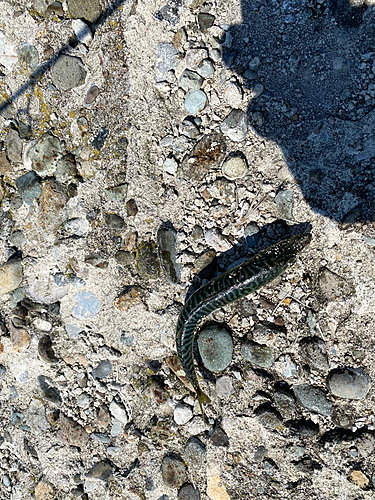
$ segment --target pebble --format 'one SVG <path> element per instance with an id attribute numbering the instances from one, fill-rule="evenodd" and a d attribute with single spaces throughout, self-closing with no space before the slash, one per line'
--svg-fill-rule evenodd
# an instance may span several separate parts
<path id="1" fill-rule="evenodd" d="M 99 87 L 95 85 L 92 85 L 86 94 L 84 102 L 85 106 L 89 106 L 90 105 L 95 101 L 99 94 Z M 77 124 L 80 129 L 81 133 L 86 133 L 88 129 L 88 127 L 87 120 L 83 121 L 82 117 L 80 122 L 79 123 L 77 119 Z"/>
<path id="2" fill-rule="evenodd" d="M 10 71 L 11 71 L 17 56 L 15 48 L 12 42 L 8 40 L 5 34 L 0 30 L 0 64 L 1 64 Z"/>
<path id="3" fill-rule="evenodd" d="M 349 476 L 349 480 L 359 487 L 364 489 L 368 486 L 369 482 L 370 482 L 368 478 L 362 471 L 358 470 L 354 470 L 350 472 Z M 360 498 L 362 497 L 357 497 Z"/>
<path id="4" fill-rule="evenodd" d="M 193 120 L 188 117 L 183 120 L 183 121 L 179 128 L 179 132 L 189 138 L 194 139 L 199 135 L 199 130 L 197 126 L 194 122 Z"/>
<path id="5" fill-rule="evenodd" d="M 32 77 L 37 76 L 39 69 L 39 55 L 37 49 L 29 43 L 27 42 L 20 45 L 17 51 L 17 55 L 19 64 L 22 72 Z"/>
<path id="6" fill-rule="evenodd" d="M 226 151 L 226 143 L 222 134 L 216 132 L 205 136 L 196 143 L 189 155 L 187 155 L 182 164 L 183 169 L 185 174 L 193 180 L 200 181 L 206 177 L 210 169 L 217 167 L 223 159 Z"/>
<path id="7" fill-rule="evenodd" d="M 244 236 L 246 243 L 247 247 L 250 248 L 255 247 L 258 243 L 260 239 L 260 230 L 256 223 L 249 223 L 245 228 L 244 232 Z"/>
<path id="8" fill-rule="evenodd" d="M 275 197 L 275 202 L 277 206 L 282 217 L 288 220 L 294 220 L 293 215 L 293 192 L 290 190 L 283 190 L 278 193 Z"/>
<path id="9" fill-rule="evenodd" d="M 322 300 L 331 301 L 337 300 L 348 296 L 354 292 L 354 286 L 348 281 L 339 276 L 324 266 L 319 272 L 318 283 L 322 299 Z"/>
<path id="10" fill-rule="evenodd" d="M 51 500 L 55 497 L 54 492 L 52 485 L 47 482 L 48 481 L 41 479 L 38 483 L 35 488 L 35 496 L 36 500 Z"/>
<path id="11" fill-rule="evenodd" d="M 74 218 L 70 219 L 64 223 L 64 228 L 66 232 L 70 235 L 73 235 L 81 237 L 87 234 L 89 230 L 90 226 L 89 221 L 88 223 L 87 219 L 82 217 L 83 218 Z"/>
<path id="12" fill-rule="evenodd" d="M 121 250 L 116 253 L 114 257 L 117 263 L 125 267 L 131 265 L 134 261 L 134 254 L 133 252 L 123 251 Z"/>
<path id="13" fill-rule="evenodd" d="M 41 226 L 48 231 L 54 231 L 57 227 L 61 225 L 66 218 L 64 209 L 68 199 L 67 193 L 65 187 L 51 179 L 44 182 L 40 199 L 40 206 L 39 221 Z"/>
<path id="14" fill-rule="evenodd" d="M 224 98 L 227 104 L 233 108 L 237 108 L 241 105 L 242 101 L 242 91 L 238 84 L 233 82 L 227 82 L 224 89 Z"/>
<path id="15" fill-rule="evenodd" d="M 184 457 L 186 461 L 190 468 L 195 469 L 201 469 L 204 465 L 206 458 L 206 448 L 203 443 L 199 439 L 195 437 L 191 437 L 187 442 L 184 449 Z"/>
<path id="16" fill-rule="evenodd" d="M 155 279 L 159 276 L 160 272 L 160 266 L 156 246 L 153 241 L 139 243 L 136 249 L 136 253 L 135 257 L 139 273 L 143 278 L 148 279 Z"/>
<path id="17" fill-rule="evenodd" d="M 163 480 L 165 485 L 171 488 L 178 488 L 182 486 L 188 479 L 186 468 L 182 461 L 180 457 L 172 455 L 168 455 L 163 458 L 162 463 L 162 474 Z"/>
<path id="18" fill-rule="evenodd" d="M 75 34 L 80 42 L 86 44 L 84 45 L 89 45 L 91 42 L 93 38 L 92 34 L 90 29 L 86 23 L 80 19 L 74 19 L 72 22 L 72 27 Z"/>
<path id="19" fill-rule="evenodd" d="M 117 437 L 120 433 L 122 429 L 123 425 L 121 421 L 116 418 L 114 418 L 110 433 L 111 436 L 113 437 Z"/>
<path id="20" fill-rule="evenodd" d="M 102 360 L 97 367 L 93 369 L 92 374 L 94 378 L 101 379 L 108 377 L 111 374 L 112 370 L 112 365 L 109 360 Z"/>
<path id="21" fill-rule="evenodd" d="M 11 128 L 8 133 L 6 137 L 7 152 L 7 156 L 10 161 L 14 163 L 20 163 L 22 160 L 22 149 L 23 147 L 22 142 L 16 130 Z"/>
<path id="22" fill-rule="evenodd" d="M 248 69 L 243 73 L 244 78 L 250 81 L 251 81 L 257 78 L 258 76 L 257 72 L 253 70 L 249 69 Z"/>
<path id="23" fill-rule="evenodd" d="M 206 49 L 201 48 L 197 48 L 195 49 L 191 49 L 186 52 L 185 61 L 187 68 L 196 71 L 198 68 L 199 63 L 204 59 L 206 59 L 208 54 Z"/>
<path id="24" fill-rule="evenodd" d="M 224 135 L 225 135 L 230 139 L 235 142 L 241 142 L 246 138 L 248 126 L 248 122 L 246 113 L 240 109 L 232 109 L 221 125 L 221 129 Z"/>
<path id="25" fill-rule="evenodd" d="M 12 170 L 11 164 L 7 158 L 6 153 L 7 152 L 4 151 L 0 152 L 0 176 L 6 175 L 8 173 Z"/>
<path id="26" fill-rule="evenodd" d="M 103 433 L 97 433 L 93 432 L 95 433 L 90 434 L 90 438 L 95 441 L 99 443 L 105 444 L 109 444 L 111 441 L 110 437 Z"/>
<path id="27" fill-rule="evenodd" d="M 247 170 L 247 163 L 245 159 L 241 156 L 229 156 L 224 162 L 221 169 L 223 175 L 230 180 L 235 180 L 233 179 L 242 178 L 246 174 Z"/>
<path id="28" fill-rule="evenodd" d="M 125 202 L 128 190 L 128 183 L 124 183 L 113 187 L 105 188 L 104 191 L 107 197 L 114 201 L 122 203 Z"/>
<path id="29" fill-rule="evenodd" d="M 84 329 L 80 326 L 75 324 L 66 323 L 68 324 L 65 324 L 65 329 L 69 338 L 73 339 L 77 339 L 79 336 L 79 335 L 83 330 Z"/>
<path id="30" fill-rule="evenodd" d="M 158 230 L 157 235 L 158 247 L 160 263 L 167 281 L 172 284 L 177 284 L 180 280 L 180 265 L 177 264 L 176 233 L 173 227 L 161 226 Z"/>
<path id="31" fill-rule="evenodd" d="M 320 338 L 315 336 L 311 337 L 302 338 L 299 344 L 300 355 L 303 362 L 309 365 L 312 370 L 324 371 L 328 370 L 329 366 L 328 357 L 326 350 L 325 342 Z"/>
<path id="32" fill-rule="evenodd" d="M 107 213 L 104 216 L 105 224 L 106 224 L 108 228 L 116 230 L 122 230 L 126 229 L 127 226 L 123 218 L 115 214 Z"/>
<path id="33" fill-rule="evenodd" d="M 80 58 L 63 54 L 61 54 L 51 69 L 51 79 L 56 88 L 66 91 L 84 84 L 87 72 Z"/>
<path id="34" fill-rule="evenodd" d="M 308 384 L 301 384 L 293 387 L 294 392 L 300 404 L 306 408 L 316 413 L 327 416 L 331 415 L 332 404 L 327 398 L 325 393 L 321 388 L 312 386 Z"/>
<path id="35" fill-rule="evenodd" d="M 103 461 L 96 463 L 86 474 L 86 478 L 91 479 L 95 479 L 107 482 L 112 476 L 113 473 L 111 463 L 108 461 Z"/>
<path id="36" fill-rule="evenodd" d="M 203 82 L 203 78 L 197 72 L 187 69 L 185 69 L 182 74 L 179 80 L 179 87 L 186 89 L 197 89 L 197 90 L 201 88 Z"/>
<path id="37" fill-rule="evenodd" d="M 194 262 L 194 269 L 196 273 L 203 279 L 211 279 L 214 275 L 216 271 L 217 265 L 217 261 L 216 254 L 215 250 L 205 250 Z"/>
<path id="38" fill-rule="evenodd" d="M 371 379 L 363 370 L 354 368 L 336 368 L 330 372 L 327 378 L 327 385 L 333 395 L 341 398 L 350 399 L 363 399 L 367 394 L 371 386 Z"/>
<path id="39" fill-rule="evenodd" d="M 85 0 L 67 0 L 68 7 L 69 13 L 71 18 L 75 19 L 79 19 L 83 18 L 89 22 L 94 23 L 99 20 L 99 19 L 103 13 L 103 9 L 101 5 L 100 0 L 91 0 L 88 2 Z"/>
<path id="40" fill-rule="evenodd" d="M 0 365 L 0 380 L 1 380 L 5 377 L 6 373 L 6 371 L 7 371 L 5 366 L 1 364 Z"/>
<path id="41" fill-rule="evenodd" d="M 126 425 L 128 421 L 127 413 L 124 407 L 113 400 L 112 400 L 111 404 L 110 402 L 109 410 L 113 417 L 123 424 Z"/>
<path id="42" fill-rule="evenodd" d="M 241 345 L 241 353 L 244 358 L 248 361 L 256 365 L 264 368 L 272 366 L 274 362 L 273 349 L 266 345 L 259 344 L 255 342 L 251 341 L 247 341 Z"/>
<path id="43" fill-rule="evenodd" d="M 213 432 L 211 436 L 211 441 L 213 445 L 219 447 L 223 446 L 228 447 L 229 445 L 229 439 L 227 435 L 221 427 L 217 427 Z"/>
<path id="44" fill-rule="evenodd" d="M 18 353 L 22 352 L 28 348 L 30 344 L 31 340 L 29 333 L 23 328 L 17 328 L 10 322 L 10 337 L 13 349 Z"/>
<path id="45" fill-rule="evenodd" d="M 201 226 L 197 225 L 195 225 L 191 233 L 191 237 L 192 237 L 194 241 L 199 241 L 203 239 L 203 230 Z"/>
<path id="46" fill-rule="evenodd" d="M 137 215 L 138 211 L 138 207 L 136 201 L 133 199 L 129 199 L 126 204 L 127 214 L 128 217 L 133 217 Z"/>
<path id="47" fill-rule="evenodd" d="M 186 111 L 190 114 L 195 115 L 202 111 L 205 107 L 207 102 L 207 98 L 206 94 L 202 91 L 193 89 L 188 91 L 185 98 L 184 104 Z"/>
<path id="48" fill-rule="evenodd" d="M 227 376 L 222 376 L 224 377 L 219 377 L 216 381 L 216 383 L 215 390 L 218 397 L 224 397 L 235 393 L 231 378 Z"/>
<path id="49" fill-rule="evenodd" d="M 60 411 L 59 420 L 59 436 L 63 444 L 71 446 L 77 446 L 82 448 L 86 445 L 89 438 L 87 433 L 84 428 L 72 419 L 66 416 Z"/>
<path id="50" fill-rule="evenodd" d="M 138 304 L 142 303 L 141 297 L 142 291 L 140 287 L 136 285 L 134 285 L 126 288 L 121 294 L 114 302 L 115 306 L 122 312 L 126 312 L 132 307 Z"/>
<path id="51" fill-rule="evenodd" d="M 215 67 L 210 59 L 203 59 L 199 64 L 197 69 L 197 73 L 203 78 L 205 79 L 209 78 L 213 75 L 215 71 Z"/>
<path id="52" fill-rule="evenodd" d="M 73 302 L 72 315 L 77 318 L 83 318 L 85 319 L 94 317 L 100 310 L 100 302 L 98 298 L 92 293 L 88 291 L 82 291 L 73 296 Z"/>
<path id="53" fill-rule="evenodd" d="M 177 171 L 178 164 L 174 158 L 172 157 L 168 157 L 164 162 L 163 167 L 164 171 L 169 174 L 171 175 L 175 175 Z"/>
<path id="54" fill-rule="evenodd" d="M 19 231 L 14 231 L 11 235 L 9 239 L 12 245 L 17 246 L 15 247 L 20 248 L 26 244 L 27 240 L 22 231 L 18 230 Z"/>
<path id="55" fill-rule="evenodd" d="M 215 21 L 215 16 L 211 14 L 202 12 L 200 12 L 197 17 L 198 17 L 198 23 L 200 30 L 202 33 L 206 33 L 213 25 Z"/>
<path id="56" fill-rule="evenodd" d="M 282 421 L 280 416 L 278 412 L 272 407 L 268 404 L 264 404 L 266 405 L 262 405 L 255 410 L 255 414 L 260 422 L 264 427 L 268 429 L 273 430 L 282 426 Z"/>
<path id="57" fill-rule="evenodd" d="M 107 448 L 107 454 L 111 457 L 115 457 L 119 455 L 120 449 L 120 448 L 115 446 L 111 446 Z"/>
<path id="58" fill-rule="evenodd" d="M 221 58 L 221 53 L 219 49 L 215 48 L 210 51 L 210 57 L 214 62 L 218 62 Z"/>
<path id="59" fill-rule="evenodd" d="M 157 52 L 158 66 L 156 71 L 155 82 L 163 82 L 167 80 L 168 72 L 177 68 L 178 59 L 177 58 L 178 53 L 176 49 L 173 44 L 164 42 L 159 44 Z"/>
<path id="60" fill-rule="evenodd" d="M 193 417 L 193 413 L 191 407 L 185 404 L 178 404 L 175 409 L 174 412 L 174 419 L 177 425 L 183 425 L 190 421 Z"/>
<path id="61" fill-rule="evenodd" d="M 195 488 L 192 484 L 188 483 L 181 487 L 181 488 L 178 493 L 178 500 L 200 500 L 200 495 L 199 490 Z"/>
<path id="62" fill-rule="evenodd" d="M 92 401 L 92 397 L 91 399 L 87 394 L 83 393 L 77 397 L 77 401 L 76 402 L 77 406 L 83 409 L 85 409 L 89 407 Z"/>
<path id="63" fill-rule="evenodd" d="M 205 240 L 208 245 L 218 252 L 225 252 L 229 250 L 232 246 L 228 240 L 223 236 L 219 228 L 212 228 L 205 232 Z"/>
<path id="64" fill-rule="evenodd" d="M 214 325 L 202 329 L 199 334 L 198 343 L 198 347 L 204 366 L 209 370 L 215 372 L 223 371 L 231 362 L 233 350 L 233 343 L 232 338 L 226 329 L 218 325 Z"/>
<path id="65" fill-rule="evenodd" d="M 296 410 L 296 403 L 295 398 L 292 392 L 288 389 L 279 388 L 275 390 L 274 396 L 274 400 L 277 407 L 280 412 L 285 419 L 290 419 L 295 416 Z"/>
<path id="66" fill-rule="evenodd" d="M 23 267 L 21 261 L 16 259 L 13 259 L 0 266 L 0 295 L 11 292 L 12 291 L 19 287 L 23 279 Z"/>
<path id="67" fill-rule="evenodd" d="M 58 361 L 55 355 L 54 351 L 52 347 L 52 343 L 51 338 L 47 335 L 43 335 L 40 339 L 38 343 L 38 352 L 40 356 L 45 362 L 50 363 L 55 363 Z"/>

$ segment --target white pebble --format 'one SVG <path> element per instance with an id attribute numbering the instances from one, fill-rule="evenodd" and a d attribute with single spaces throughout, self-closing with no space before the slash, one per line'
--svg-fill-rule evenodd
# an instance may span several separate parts
<path id="1" fill-rule="evenodd" d="M 52 328 L 52 324 L 49 322 L 45 320 L 38 318 L 33 321 L 33 326 L 37 329 L 44 332 L 49 332 Z"/>
<path id="2" fill-rule="evenodd" d="M 87 24 L 83 21 L 79 19 L 76 19 L 72 21 L 72 26 L 73 30 L 76 35 L 78 40 L 82 43 L 86 44 L 87 46 L 92 41 L 93 37 L 90 29 Z"/>
<path id="3" fill-rule="evenodd" d="M 206 231 L 205 236 L 206 243 L 209 245 L 215 250 L 219 252 L 224 252 L 230 249 L 231 245 L 222 234 L 220 230 L 217 228 L 213 228 Z"/>
<path id="4" fill-rule="evenodd" d="M 178 404 L 180 405 L 177 405 L 174 411 L 174 419 L 177 425 L 183 425 L 190 421 L 193 417 L 193 413 L 191 407 L 187 405 L 183 404 Z"/>
<path id="5" fill-rule="evenodd" d="M 171 175 L 175 175 L 176 173 L 178 164 L 177 163 L 173 158 L 167 158 L 164 163 L 163 167 L 165 172 Z"/>
<path id="6" fill-rule="evenodd" d="M 111 414 L 118 420 L 125 425 L 127 424 L 128 420 L 127 414 L 125 409 L 114 401 L 112 401 L 109 408 Z"/>

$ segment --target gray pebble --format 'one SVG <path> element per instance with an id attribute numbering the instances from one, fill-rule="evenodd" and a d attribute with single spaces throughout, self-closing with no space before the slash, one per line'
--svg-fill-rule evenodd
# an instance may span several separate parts
<path id="1" fill-rule="evenodd" d="M 200 76 L 205 79 L 209 78 L 214 74 L 215 70 L 214 66 L 211 60 L 209 59 L 205 59 L 200 62 L 198 66 L 197 71 Z"/>
<path id="2" fill-rule="evenodd" d="M 326 371 L 329 366 L 325 343 L 321 338 L 314 336 L 312 337 L 306 337 L 301 340 L 299 344 L 300 354 L 302 361 L 310 366 L 311 369 L 316 370 Z"/>
<path id="3" fill-rule="evenodd" d="M 248 69 L 244 72 L 243 77 L 250 81 L 256 79 L 258 76 L 257 72 L 249 69 Z"/>
<path id="4" fill-rule="evenodd" d="M 354 292 L 354 287 L 349 281 L 345 280 L 324 266 L 319 272 L 318 283 L 322 299 L 323 300 L 331 301 L 339 299 L 343 297 L 347 297 Z"/>
<path id="5" fill-rule="evenodd" d="M 281 426 L 282 422 L 281 418 L 278 412 L 268 404 L 265 404 L 255 410 L 255 413 L 259 421 L 265 428 L 273 430 Z"/>
<path id="6" fill-rule="evenodd" d="M 120 335 L 120 342 L 127 346 L 132 346 L 134 343 L 134 338 L 132 335 L 128 336 L 124 333 Z"/>
<path id="7" fill-rule="evenodd" d="M 290 390 L 283 390 L 280 388 L 275 390 L 274 396 L 274 400 L 276 405 L 282 416 L 286 419 L 290 419 L 295 416 L 296 410 L 296 403 L 294 395 L 292 394 Z"/>
<path id="8" fill-rule="evenodd" d="M 118 456 L 120 451 L 120 448 L 116 446 L 109 446 L 106 451 L 107 451 L 107 454 L 112 457 Z"/>
<path id="9" fill-rule="evenodd" d="M 221 128 L 222 132 L 234 142 L 241 142 L 246 138 L 248 126 L 248 122 L 246 113 L 240 109 L 232 109 L 232 110 L 222 123 Z"/>
<path id="10" fill-rule="evenodd" d="M 163 480 L 165 485 L 171 488 L 178 488 L 182 486 L 182 484 L 186 482 L 187 478 L 187 473 L 186 468 L 182 461 L 179 457 L 172 455 L 168 455 L 163 458 L 162 463 L 162 474 Z"/>
<path id="11" fill-rule="evenodd" d="M 124 202 L 126 198 L 128 190 L 128 183 L 124 183 L 113 187 L 105 188 L 104 191 L 107 197 L 117 202 Z"/>
<path id="12" fill-rule="evenodd" d="M 120 230 L 124 230 L 127 226 L 124 220 L 119 216 L 115 214 L 104 214 L 105 224 L 111 229 Z"/>
<path id="13" fill-rule="evenodd" d="M 16 179 L 15 183 L 19 193 L 23 201 L 27 204 L 31 206 L 33 205 L 35 199 L 39 198 L 41 194 L 41 184 L 39 176 L 35 172 L 31 171 Z"/>
<path id="14" fill-rule="evenodd" d="M 86 218 L 82 217 L 78 218 L 74 218 L 70 219 L 64 223 L 64 228 L 66 232 L 70 235 L 80 236 L 84 236 L 88 231 L 90 226 L 89 223 Z"/>
<path id="15" fill-rule="evenodd" d="M 92 374 L 95 378 L 100 379 L 106 378 L 107 377 L 111 374 L 112 370 L 112 365 L 109 360 L 104 360 L 99 363 L 99 364 L 94 370 L 93 368 Z"/>
<path id="16" fill-rule="evenodd" d="M 207 98 L 206 94 L 202 91 L 193 89 L 194 90 L 189 90 L 185 98 L 184 104 L 186 111 L 190 114 L 195 115 L 202 111 L 205 107 L 207 102 Z"/>
<path id="17" fill-rule="evenodd" d="M 179 87 L 186 89 L 200 89 L 202 85 L 203 82 L 203 78 L 197 73 L 191 70 L 187 69 L 185 69 L 182 74 L 179 80 Z"/>
<path id="18" fill-rule="evenodd" d="M 10 421 L 11 425 L 17 425 L 21 423 L 24 419 L 24 415 L 23 413 L 16 410 L 15 409 L 13 405 L 11 405 L 10 414 Z"/>
<path id="19" fill-rule="evenodd" d="M 332 403 L 327 399 L 326 395 L 322 389 L 318 387 L 314 387 L 308 384 L 301 384 L 293 387 L 294 392 L 300 404 L 306 408 L 316 413 L 327 416 L 331 415 Z"/>
<path id="20" fill-rule="evenodd" d="M 180 267 L 177 263 L 176 236 L 176 232 L 173 227 L 161 226 L 158 230 L 157 234 L 159 257 L 164 274 L 168 282 L 172 284 L 177 284 L 180 279 Z"/>
<path id="21" fill-rule="evenodd" d="M 254 454 L 253 458 L 253 462 L 258 463 L 262 462 L 264 458 L 268 455 L 268 449 L 263 446 L 259 446 Z"/>
<path id="22" fill-rule="evenodd" d="M 216 382 L 215 390 L 218 397 L 224 397 L 232 394 L 235 392 L 233 386 L 231 378 L 226 376 L 224 376 L 217 379 Z"/>
<path id="23" fill-rule="evenodd" d="M 241 345 L 241 353 L 246 360 L 252 363 L 261 367 L 271 367 L 274 361 L 273 350 L 272 348 L 252 341 L 247 341 Z"/>
<path id="24" fill-rule="evenodd" d="M 39 175 L 43 177 L 51 175 L 56 171 L 58 161 L 59 161 L 62 155 L 60 140 L 50 132 L 43 134 L 34 146 L 30 148 L 28 155 L 32 163 L 33 170 Z"/>
<path id="25" fill-rule="evenodd" d="M 7 293 L 14 290 L 18 288 L 22 281 L 23 277 L 23 269 L 21 261 L 14 259 L 7 262 L 0 266 L 0 295 Z"/>
<path id="26" fill-rule="evenodd" d="M 163 168 L 165 172 L 171 175 L 175 175 L 177 171 L 178 164 L 176 160 L 172 157 L 167 157 L 163 165 Z"/>
<path id="27" fill-rule="evenodd" d="M 39 55 L 37 49 L 29 43 L 27 42 L 18 47 L 17 53 L 18 61 L 21 69 L 23 73 L 25 73 L 30 76 L 36 76 L 38 72 L 39 66 Z"/>
<path id="28" fill-rule="evenodd" d="M 211 436 L 211 441 L 213 445 L 218 447 L 223 446 L 229 446 L 229 439 L 227 435 L 222 428 L 218 427 L 213 431 L 213 432 Z"/>
<path id="29" fill-rule="evenodd" d="M 22 158 L 22 142 L 16 130 L 11 128 L 8 133 L 6 139 L 7 151 L 7 155 L 8 159 L 12 162 L 17 163 L 21 162 Z"/>
<path id="30" fill-rule="evenodd" d="M 327 378 L 327 384 L 332 394 L 338 397 L 348 399 L 363 399 L 367 394 L 371 386 L 371 379 L 363 370 L 355 368 L 337 368 L 330 372 Z"/>
<path id="31" fill-rule="evenodd" d="M 275 198 L 275 202 L 279 210 L 282 217 L 288 220 L 294 220 L 292 210 L 293 212 L 293 192 L 290 190 L 283 190 L 277 194 Z"/>
<path id="32" fill-rule="evenodd" d="M 231 180 L 242 178 L 246 174 L 247 170 L 247 162 L 242 156 L 238 156 L 232 155 L 227 158 L 224 162 L 221 168 L 223 175 L 227 178 Z"/>
<path id="33" fill-rule="evenodd" d="M 100 310 L 100 302 L 96 296 L 92 293 L 88 291 L 81 291 L 76 294 L 73 298 L 73 304 L 72 313 L 74 317 L 88 319 L 86 318 L 91 318 L 97 314 Z"/>
<path id="34" fill-rule="evenodd" d="M 215 20 L 215 16 L 211 14 L 207 13 L 200 12 L 198 15 L 198 24 L 201 32 L 204 33 L 213 26 Z"/>
<path id="35" fill-rule="evenodd" d="M 112 425 L 110 433 L 112 437 L 116 437 L 120 434 L 123 425 L 121 421 L 116 418 L 114 418 L 113 425 Z"/>
<path id="36" fill-rule="evenodd" d="M 192 139 L 196 138 L 199 134 L 199 130 L 195 123 L 191 119 L 187 118 L 185 118 L 179 128 L 180 133 Z"/>
<path id="37" fill-rule="evenodd" d="M 232 246 L 228 240 L 222 234 L 220 229 L 215 227 L 210 229 L 206 231 L 205 236 L 205 240 L 208 245 L 218 252 L 225 252 L 229 250 Z"/>
<path id="38" fill-rule="evenodd" d="M 215 325 L 203 328 L 199 334 L 198 343 L 198 347 L 204 366 L 209 370 L 215 372 L 223 371 L 231 362 L 233 350 L 233 345 L 232 338 L 226 329 L 218 325 Z"/>
<path id="39" fill-rule="evenodd" d="M 6 374 L 6 367 L 4 365 L 0 364 L 0 380 L 4 378 Z"/>
<path id="40" fill-rule="evenodd" d="M 257 224 L 253 223 L 249 223 L 246 227 L 244 231 L 244 236 L 246 243 L 247 247 L 250 248 L 255 247 L 258 243 L 260 239 L 260 230 Z"/>
<path id="41" fill-rule="evenodd" d="M 103 10 L 101 6 L 100 0 L 91 0 L 88 2 L 85 0 L 69 0 L 67 1 L 69 13 L 71 18 L 76 19 L 84 19 L 91 23 L 93 23 L 97 21 L 103 13 Z"/>
<path id="42" fill-rule="evenodd" d="M 17 246 L 15 247 L 20 248 L 24 245 L 25 245 L 27 240 L 22 231 L 18 230 L 19 231 L 14 231 L 11 235 L 9 239 L 12 245 Z"/>
<path id="43" fill-rule="evenodd" d="M 97 479 L 104 481 L 108 481 L 108 480 L 112 475 L 112 467 L 110 463 L 106 461 L 104 461 L 96 464 L 86 473 L 86 477 L 88 478 Z"/>
<path id="44" fill-rule="evenodd" d="M 201 226 L 197 225 L 195 225 L 191 233 L 191 235 L 194 241 L 198 241 L 202 240 L 203 236 L 203 230 Z"/>
<path id="45" fill-rule="evenodd" d="M 215 48 L 210 51 L 210 57 L 214 62 L 218 62 L 221 58 L 221 53 L 219 49 Z"/>
<path id="46" fill-rule="evenodd" d="M 113 399 L 109 407 L 110 412 L 112 415 L 114 417 L 124 425 L 126 425 L 128 420 L 127 413 L 125 409 L 122 404 L 118 404 Z"/>
<path id="47" fill-rule="evenodd" d="M 65 329 L 69 338 L 73 339 L 77 339 L 79 336 L 79 335 L 83 330 L 84 329 L 80 326 L 75 324 L 66 324 L 65 327 Z"/>
<path id="48" fill-rule="evenodd" d="M 178 53 L 176 49 L 173 44 L 164 42 L 159 44 L 157 52 L 158 65 L 155 78 L 156 82 L 162 82 L 166 80 L 169 71 L 176 69 L 178 61 L 177 57 Z"/>
<path id="49" fill-rule="evenodd" d="M 99 443 L 108 444 L 112 441 L 111 440 L 110 437 L 103 433 L 95 433 L 95 432 L 90 434 L 91 439 Z"/>
<path id="50" fill-rule="evenodd" d="M 204 464 L 206 457 L 206 448 L 202 442 L 196 437 L 191 437 L 185 445 L 184 454 L 185 459 L 191 469 L 200 469 Z"/>
<path id="51" fill-rule="evenodd" d="M 192 484 L 184 484 L 186 485 L 182 486 L 178 493 L 178 500 L 200 500 L 200 495 L 199 490 L 195 488 Z"/>
<path id="52" fill-rule="evenodd" d="M 72 27 L 75 34 L 80 42 L 86 44 L 84 45 L 89 45 L 92 40 L 92 34 L 90 29 L 86 23 L 80 19 L 76 19 L 72 21 Z"/>
<path id="53" fill-rule="evenodd" d="M 86 75 L 86 70 L 80 58 L 69 56 L 64 54 L 60 56 L 52 67 L 51 72 L 51 78 L 54 85 L 60 90 L 69 90 L 84 84 Z"/>
<path id="54" fill-rule="evenodd" d="M 86 393 L 81 393 L 77 398 L 77 406 L 84 409 L 89 407 L 92 401 L 92 398 L 87 395 Z"/>

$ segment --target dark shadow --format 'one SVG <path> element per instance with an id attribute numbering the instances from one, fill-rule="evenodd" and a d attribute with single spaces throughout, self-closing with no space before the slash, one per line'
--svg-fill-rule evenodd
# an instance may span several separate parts
<path id="1" fill-rule="evenodd" d="M 291 172 L 301 188 L 306 200 L 314 211 L 340 222 L 375 220 L 375 184 L 373 163 L 375 156 L 375 9 L 351 6 L 360 3 L 348 0 L 242 0 L 242 23 L 230 27 L 224 39 L 223 63 L 237 73 L 239 79 L 248 89 L 257 90 L 261 95 L 252 99 L 248 107 L 248 118 L 255 134 L 272 140 L 281 148 Z"/>
<path id="2" fill-rule="evenodd" d="M 55 63 L 62 54 L 69 54 L 78 44 L 77 36 L 74 36 L 64 45 L 49 59 L 37 68 L 37 70 L 31 75 L 29 80 L 11 95 L 10 101 L 1 103 L 0 106 L 0 114 L 4 111 L 31 87 L 33 88 L 36 84 Z M 98 19 L 91 23 L 85 20 L 94 35 L 97 28 L 105 22 L 111 14 L 128 0 L 116 0 L 108 7 Z M 28 109 L 18 110 L 19 112 L 28 114 Z M 84 30 L 77 35 L 84 35 Z"/>

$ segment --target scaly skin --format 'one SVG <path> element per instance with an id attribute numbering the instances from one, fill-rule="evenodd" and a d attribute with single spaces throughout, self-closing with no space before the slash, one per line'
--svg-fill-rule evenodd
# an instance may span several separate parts
<path id="1" fill-rule="evenodd" d="M 187 301 L 178 319 L 176 330 L 176 344 L 178 357 L 187 376 L 197 394 L 203 417 L 203 403 L 210 401 L 207 395 L 200 389 L 195 371 L 193 359 L 193 344 L 196 331 L 201 320 L 214 311 L 226 305 L 246 296 L 271 282 L 285 271 L 287 267 L 295 261 L 296 256 L 311 240 L 311 234 L 303 234 L 290 237 L 264 250 L 241 264 L 218 276 L 194 292 Z"/>

